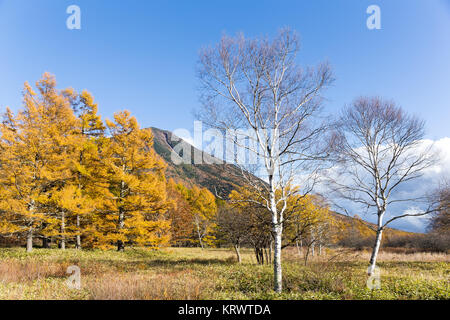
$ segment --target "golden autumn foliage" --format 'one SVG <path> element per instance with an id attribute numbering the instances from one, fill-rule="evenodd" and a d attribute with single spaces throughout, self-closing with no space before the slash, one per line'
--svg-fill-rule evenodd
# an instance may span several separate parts
<path id="1" fill-rule="evenodd" d="M 76 248 L 81 248 L 81 238 L 90 238 L 92 234 L 93 212 L 103 209 L 105 201 L 104 195 L 107 191 L 109 186 L 106 177 L 106 169 L 102 162 L 102 152 L 108 140 L 105 136 L 105 130 L 106 128 L 98 114 L 98 107 L 94 100 L 93 96 L 88 92 L 84 91 L 79 95 L 74 94 L 72 89 L 67 94 L 71 96 L 73 109 L 79 120 L 76 129 L 78 134 L 82 140 L 73 160 L 72 173 L 73 178 L 71 182 L 77 188 L 85 202 L 80 208 L 84 206 L 88 203 L 95 203 L 95 210 L 81 210 L 73 211 L 72 217 L 75 221 Z M 87 246 L 92 246 L 91 242 L 87 241 Z"/>
<path id="2" fill-rule="evenodd" d="M 26 82 L 23 95 L 24 107 L 15 114 L 8 108 L 4 114 L 0 129 L 0 234 L 13 234 L 27 238 L 27 250 L 31 251 L 35 238 L 56 240 L 61 248 L 65 248 L 67 242 L 74 241 L 77 248 L 81 246 L 107 248 L 116 244 L 121 251 L 125 244 L 137 244 L 154 248 L 167 244 L 170 239 L 170 221 L 163 216 L 169 204 L 166 197 L 165 164 L 154 152 L 152 146 L 153 137 L 150 129 L 141 129 L 133 116 L 127 111 L 115 114 L 114 121 L 107 121 L 106 127 L 100 117 L 93 97 L 87 90 L 78 95 L 73 89 L 57 90 L 55 77 L 47 73 L 36 84 L 37 92 Z"/>
<path id="3" fill-rule="evenodd" d="M 123 250 L 125 243 L 144 245 L 152 247 L 156 247 L 169 241 L 169 234 L 170 223 L 162 218 L 164 213 L 167 209 L 164 171 L 165 165 L 161 159 L 156 155 L 152 147 L 152 141 L 153 137 L 150 129 L 140 129 L 136 119 L 127 111 L 114 114 L 114 122 L 107 121 L 110 138 L 108 145 L 105 149 L 104 164 L 107 169 L 107 178 L 109 182 L 109 192 L 106 196 L 108 200 L 105 211 L 103 214 L 102 237 L 98 240 L 105 243 L 117 242 L 118 250 Z"/>
<path id="4" fill-rule="evenodd" d="M 192 214 L 190 205 L 181 191 L 186 188 L 180 184 L 177 184 L 172 178 L 168 180 L 167 187 L 167 196 L 169 200 L 168 204 L 167 217 L 171 222 L 171 236 L 172 244 L 185 244 L 190 242 L 192 235 L 194 222 L 194 218 Z"/>
<path id="5" fill-rule="evenodd" d="M 215 238 L 213 234 L 215 226 L 214 219 L 217 212 L 217 208 L 215 196 L 207 189 L 194 186 L 190 190 L 180 183 L 177 188 L 181 195 L 182 195 L 189 205 L 195 236 L 190 239 L 194 243 L 198 243 L 203 248 L 205 244 L 210 246 L 214 244 Z"/>
<path id="6" fill-rule="evenodd" d="M 328 207 L 322 198 L 316 195 L 303 195 L 299 193 L 297 187 L 293 187 L 288 191 L 291 195 L 287 198 L 283 224 L 284 228 L 283 241 L 283 247 L 294 243 L 298 240 L 312 239 L 316 242 L 334 237 L 331 233 L 331 230 L 338 226 L 338 223 L 333 217 Z M 253 193 L 247 188 L 240 188 L 237 190 L 233 190 L 229 196 L 234 206 L 243 210 L 249 215 L 254 215 L 257 217 L 249 218 L 258 221 L 265 221 L 264 226 L 258 224 L 260 229 L 266 228 L 266 233 L 271 231 L 270 224 L 271 226 L 270 214 L 267 208 L 261 206 L 264 202 L 260 195 Z M 276 190 L 276 198 L 279 199 L 281 195 L 280 190 Z M 280 201 L 277 205 L 281 207 L 284 203 Z"/>
<path id="7" fill-rule="evenodd" d="M 71 177 L 70 166 L 69 162 L 77 144 L 78 139 L 74 131 L 77 120 L 72 111 L 69 99 L 55 88 L 56 84 L 55 78 L 48 74 L 44 74 L 43 78 L 36 83 L 39 95 L 26 82 L 24 90 L 24 108 L 15 115 L 8 109 L 1 127 L 1 152 L 0 159 L 2 168 L 0 177 L 2 190 L 0 201 L 0 208 L 10 222 L 11 231 L 27 233 L 27 250 L 31 251 L 33 238 L 36 232 L 50 224 L 54 224 L 56 219 L 62 220 L 62 212 L 56 208 L 48 208 L 48 202 L 53 193 L 64 186 L 65 182 Z"/>
<path id="8" fill-rule="evenodd" d="M 217 212 L 217 198 L 205 188 L 194 186 L 189 187 L 165 178 L 165 162 L 154 152 L 152 130 L 140 128 L 137 120 L 128 111 L 116 112 L 113 120 L 104 122 L 98 112 L 98 106 L 92 94 L 85 90 L 78 94 L 73 88 L 57 90 L 55 76 L 46 73 L 36 84 L 36 90 L 26 82 L 23 91 L 23 108 L 14 113 L 8 108 L 4 114 L 0 127 L 0 235 L 12 235 L 26 240 L 27 250 L 31 251 L 37 240 L 41 240 L 44 247 L 56 242 L 62 250 L 67 246 L 108 249 L 115 247 L 119 250 L 124 250 L 125 246 L 143 246 L 155 248 L 172 244 L 214 246 L 218 243 Z M 283 246 L 291 245 L 297 240 L 315 239 L 335 241 L 340 233 L 330 233 L 330 226 L 335 226 L 334 230 L 346 230 L 347 226 L 334 220 L 327 206 L 320 197 L 313 195 L 301 196 L 293 186 L 284 213 L 284 227 Z M 250 189 L 242 187 L 230 193 L 231 205 L 248 218 L 246 223 L 255 248 L 267 248 L 271 241 L 271 224 L 270 213 L 262 206 L 263 200 L 259 195 L 251 193 Z M 363 235 L 368 232 L 366 227 L 357 223 L 354 227 Z M 281 193 L 277 189 L 276 196 L 280 199 Z"/>

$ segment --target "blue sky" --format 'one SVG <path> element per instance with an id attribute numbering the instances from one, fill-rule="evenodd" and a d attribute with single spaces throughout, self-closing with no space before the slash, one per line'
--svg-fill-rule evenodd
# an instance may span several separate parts
<path id="1" fill-rule="evenodd" d="M 336 80 L 333 87 L 327 93 L 325 112 L 332 114 L 359 95 L 379 95 L 395 100 L 407 110 L 425 119 L 428 130 L 427 138 L 435 141 L 450 136 L 449 122 L 450 116 L 450 0 L 296 0 L 221 1 L 203 0 L 188 1 L 114 0 L 0 0 L 0 112 L 8 105 L 16 111 L 21 105 L 21 91 L 25 80 L 34 83 L 46 71 L 54 73 L 61 88 L 70 86 L 80 91 L 86 89 L 93 93 L 104 117 L 110 118 L 115 111 L 128 108 L 144 127 L 151 126 L 172 130 L 179 128 L 193 129 L 192 110 L 198 106 L 195 71 L 198 52 L 201 47 L 216 43 L 224 32 L 231 34 L 242 31 L 248 36 L 272 36 L 282 27 L 288 26 L 300 33 L 302 48 L 298 61 L 302 64 L 311 66 L 327 59 L 334 70 Z M 81 8 L 82 30 L 68 30 L 66 26 L 66 8 L 73 3 Z M 366 26 L 366 8 L 374 3 L 381 8 L 381 30 L 368 30 Z"/>
<path id="2" fill-rule="evenodd" d="M 333 66 L 337 81 L 327 95 L 326 111 L 333 113 L 356 96 L 364 94 L 375 94 L 394 99 L 408 110 L 427 119 L 429 138 L 438 139 L 449 135 L 448 122 L 450 115 L 450 0 L 372 0 L 234 1 L 182 1 L 118 0 L 108 1 L 94 0 L 0 0 L 0 109 L 7 105 L 15 109 L 21 105 L 20 94 L 24 81 L 35 82 L 45 70 L 54 73 L 61 87 L 71 86 L 78 90 L 86 88 L 93 93 L 100 105 L 100 112 L 110 118 L 114 111 L 126 108 L 137 116 L 142 125 L 171 129 L 193 127 L 192 109 L 198 105 L 195 71 L 198 51 L 204 45 L 214 44 L 224 31 L 230 34 L 242 31 L 249 36 L 274 35 L 279 27 L 288 26 L 300 33 L 303 48 L 298 61 L 309 66 L 327 59 Z M 73 3 L 81 7 L 82 14 L 82 30 L 68 30 L 66 26 L 66 8 Z M 367 30 L 366 25 L 366 9 L 372 3 L 381 7 L 382 30 Z"/>

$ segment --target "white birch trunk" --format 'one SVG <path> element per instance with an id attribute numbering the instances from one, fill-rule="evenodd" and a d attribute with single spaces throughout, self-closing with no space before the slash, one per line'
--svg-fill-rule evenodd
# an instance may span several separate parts
<path id="1" fill-rule="evenodd" d="M 275 236 L 274 251 L 274 288 L 275 292 L 280 293 L 282 292 L 282 271 L 281 258 L 282 236 L 282 227 L 280 226 L 275 226 L 274 229 Z"/>
<path id="2" fill-rule="evenodd" d="M 76 249 L 81 249 L 81 245 L 80 224 L 80 217 L 81 216 L 77 215 L 76 220 L 77 232 L 78 234 L 76 236 Z"/>
<path id="3" fill-rule="evenodd" d="M 301 252 L 299 244 L 298 240 L 297 242 L 296 240 L 296 244 L 298 255 L 301 256 Z"/>
<path id="4" fill-rule="evenodd" d="M 65 214 L 63 211 L 61 214 L 61 247 L 59 247 L 63 250 L 65 250 L 66 246 L 65 245 L 65 237 L 64 232 L 65 234 Z"/>
<path id="5" fill-rule="evenodd" d="M 278 217 L 278 210 L 276 204 L 275 186 L 274 184 L 273 175 L 269 172 L 269 182 L 270 190 L 269 195 L 270 207 L 272 216 L 272 220 L 274 239 L 274 258 L 273 262 L 274 274 L 274 291 L 278 293 L 282 293 L 282 264 L 281 260 L 282 238 L 283 227 L 282 222 L 282 216 Z"/>
<path id="6" fill-rule="evenodd" d="M 372 253 L 371 255 L 370 264 L 368 271 L 369 276 L 372 275 L 375 269 L 376 265 L 377 258 L 381 243 L 382 237 L 383 228 L 382 227 L 384 212 L 379 212 L 378 217 L 378 226 L 376 236 L 376 238 Z"/>
<path id="7" fill-rule="evenodd" d="M 27 240 L 26 251 L 28 252 L 32 252 L 33 248 L 33 227 L 30 227 L 27 236 Z"/>
<path id="8" fill-rule="evenodd" d="M 199 239 L 199 242 L 202 249 L 204 249 L 204 247 L 202 239 L 202 235 L 200 229 L 200 222 L 197 220 L 200 218 L 196 217 L 195 222 L 197 230 L 197 234 Z"/>

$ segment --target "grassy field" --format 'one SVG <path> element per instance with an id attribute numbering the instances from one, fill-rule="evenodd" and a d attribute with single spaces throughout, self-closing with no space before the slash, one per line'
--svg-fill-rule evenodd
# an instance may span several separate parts
<path id="1" fill-rule="evenodd" d="M 450 299 L 450 255 L 425 253 L 408 254 L 400 253 L 380 253 L 381 290 L 370 290 L 366 288 L 368 252 L 344 250 L 328 250 L 319 257 L 315 256 L 306 267 L 295 249 L 283 250 L 284 276 L 284 294 L 278 295 L 272 292 L 272 265 L 256 265 L 251 250 L 244 250 L 242 264 L 236 264 L 233 251 L 225 249 L 167 248 L 156 252 L 143 249 L 128 249 L 122 253 L 111 251 L 80 251 L 69 249 L 64 252 L 56 249 L 37 249 L 28 255 L 23 248 L 0 249 L 0 299 Z M 66 285 L 68 276 L 66 267 L 75 265 L 81 268 L 81 290 L 71 289 Z"/>

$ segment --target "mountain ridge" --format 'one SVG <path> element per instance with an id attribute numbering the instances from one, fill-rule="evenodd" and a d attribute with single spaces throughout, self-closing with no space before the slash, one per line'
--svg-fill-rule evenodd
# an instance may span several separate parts
<path id="1" fill-rule="evenodd" d="M 246 181 L 241 173 L 241 169 L 235 165 L 226 162 L 198 149 L 167 130 L 151 127 L 153 133 L 154 139 L 153 143 L 155 152 L 167 163 L 166 176 L 189 186 L 197 185 L 206 188 L 214 194 L 226 198 L 232 190 L 245 185 Z M 191 149 L 191 159 L 190 164 L 176 164 L 172 161 L 172 157 L 181 162 L 182 154 L 173 149 L 180 143 L 185 143 L 185 147 Z M 194 164 L 194 155 L 201 155 L 202 164 Z"/>
<path id="2" fill-rule="evenodd" d="M 246 179 L 242 176 L 241 169 L 237 166 L 223 161 L 207 153 L 196 148 L 189 143 L 176 136 L 172 132 L 154 127 L 150 127 L 154 136 L 153 143 L 154 151 L 167 163 L 166 176 L 173 179 L 178 183 L 182 183 L 189 187 L 191 187 L 195 185 L 206 188 L 216 196 L 226 199 L 232 190 L 246 185 Z M 187 147 L 191 148 L 191 164 L 182 164 L 176 165 L 172 160 L 172 156 L 181 161 L 181 155 L 173 149 L 181 142 L 185 143 Z M 331 212 L 336 219 L 350 223 L 354 223 L 358 222 L 359 218 L 335 212 Z M 195 153 L 200 154 L 203 161 L 208 163 L 194 164 L 193 158 Z M 393 228 L 386 228 L 395 232 L 410 234 L 409 232 Z M 375 224 L 361 220 L 367 225 L 375 228 Z"/>

